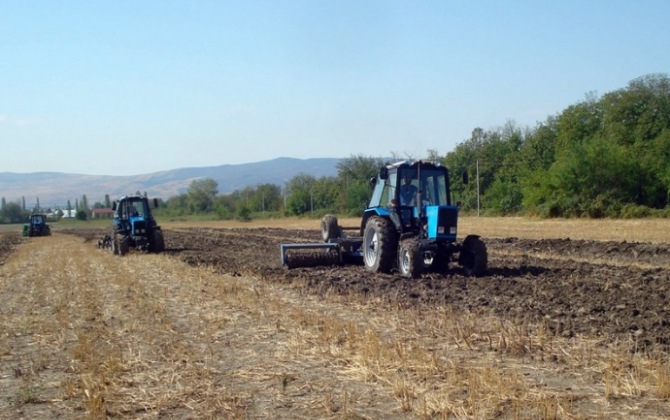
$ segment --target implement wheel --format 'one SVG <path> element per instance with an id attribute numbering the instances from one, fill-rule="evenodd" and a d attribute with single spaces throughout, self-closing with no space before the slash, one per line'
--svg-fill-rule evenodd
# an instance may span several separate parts
<path id="1" fill-rule="evenodd" d="M 340 229 L 338 225 L 338 221 L 336 216 L 329 214 L 324 216 L 321 222 L 321 229 L 322 237 L 324 242 L 329 242 L 330 239 L 338 239 L 341 235 Z"/>
<path id="2" fill-rule="evenodd" d="M 366 224 L 363 237 L 363 249 L 364 262 L 367 269 L 372 272 L 389 273 L 395 264 L 398 246 L 398 241 L 397 232 L 390 220 L 377 216 L 372 216 Z"/>

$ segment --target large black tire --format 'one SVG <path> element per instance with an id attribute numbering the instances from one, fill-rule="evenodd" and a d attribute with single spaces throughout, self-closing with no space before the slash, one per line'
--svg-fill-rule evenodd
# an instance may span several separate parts
<path id="1" fill-rule="evenodd" d="M 463 242 L 461 251 L 459 257 L 459 263 L 463 268 L 467 276 L 480 276 L 484 275 L 487 269 L 487 259 L 488 261 L 486 245 L 478 235 L 468 235 Z"/>
<path id="2" fill-rule="evenodd" d="M 337 217 L 333 215 L 329 214 L 324 216 L 321 222 L 321 229 L 322 237 L 324 242 L 329 242 L 330 239 L 336 239 L 341 237 L 341 231 L 338 222 Z"/>
<path id="3" fill-rule="evenodd" d="M 423 273 L 425 264 L 420 244 L 415 239 L 406 239 L 400 243 L 398 255 L 398 266 L 401 276 L 408 278 L 417 278 Z"/>
<path id="4" fill-rule="evenodd" d="M 153 234 L 153 238 L 151 246 L 151 252 L 158 253 L 162 252 L 165 250 L 165 246 L 164 237 L 162 233 L 162 230 L 158 229 L 154 229 Z"/>
<path id="5" fill-rule="evenodd" d="M 396 260 L 398 245 L 398 238 L 397 231 L 390 220 L 377 216 L 372 216 L 366 224 L 363 237 L 363 247 L 364 263 L 367 269 L 372 272 L 387 273 L 391 271 L 394 266 Z"/>

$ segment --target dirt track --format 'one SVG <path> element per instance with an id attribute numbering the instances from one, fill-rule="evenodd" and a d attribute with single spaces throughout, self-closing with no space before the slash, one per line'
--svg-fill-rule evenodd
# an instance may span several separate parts
<path id="1" fill-rule="evenodd" d="M 369 273 L 361 266 L 306 268 L 288 270 L 280 264 L 280 243 L 320 242 L 319 232 L 270 228 L 237 229 L 185 228 L 165 231 L 167 252 L 193 265 L 213 266 L 219 272 L 237 275 L 250 275 L 274 282 L 290 283 L 298 281 L 307 285 L 317 294 L 332 293 L 365 296 L 405 307 L 423 303 L 447 304 L 478 313 L 493 314 L 516 323 L 540 324 L 556 335 L 571 337 L 577 334 L 606 338 L 614 340 L 631 339 L 639 345 L 648 346 L 653 344 L 670 345 L 670 245 L 618 242 L 602 242 L 564 239 L 530 240 L 512 238 L 486 240 L 490 255 L 488 275 L 478 278 L 467 278 L 456 267 L 447 274 L 426 274 L 421 279 L 407 280 L 395 275 L 378 275 Z M 99 237 L 100 231 L 74 231 L 93 241 Z"/>

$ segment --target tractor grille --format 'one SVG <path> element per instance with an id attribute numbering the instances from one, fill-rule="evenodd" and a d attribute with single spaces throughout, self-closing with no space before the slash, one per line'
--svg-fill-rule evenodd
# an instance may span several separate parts
<path id="1" fill-rule="evenodd" d="M 430 224 L 432 229 L 429 233 L 429 237 L 451 240 L 455 240 L 457 232 L 458 208 L 454 206 L 439 206 L 437 209 L 437 223 Z"/>
<path id="2" fill-rule="evenodd" d="M 134 232 L 133 233 L 134 236 L 142 236 L 146 235 L 146 221 L 142 220 L 138 221 L 135 221 L 133 227 Z"/>

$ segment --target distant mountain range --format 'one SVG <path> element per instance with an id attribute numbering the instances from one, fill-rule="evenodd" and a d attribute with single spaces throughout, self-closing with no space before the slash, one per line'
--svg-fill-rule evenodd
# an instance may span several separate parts
<path id="1" fill-rule="evenodd" d="M 25 198 L 27 207 L 32 208 L 39 198 L 40 207 L 62 207 L 70 200 L 72 205 L 85 194 L 90 204 L 104 201 L 105 194 L 109 194 L 112 199 L 139 191 L 151 197 L 166 198 L 185 193 L 192 181 L 203 178 L 211 178 L 217 181 L 219 193 L 224 194 L 250 186 L 269 183 L 280 185 L 301 173 L 317 177 L 337 175 L 336 165 L 342 159 L 336 158 L 323 158 L 299 159 L 283 157 L 271 160 L 253 163 L 194 168 L 184 168 L 132 176 L 103 176 L 46 172 L 20 174 L 8 172 L 0 172 L 0 197 L 4 197 L 7 202 L 15 202 Z"/>

